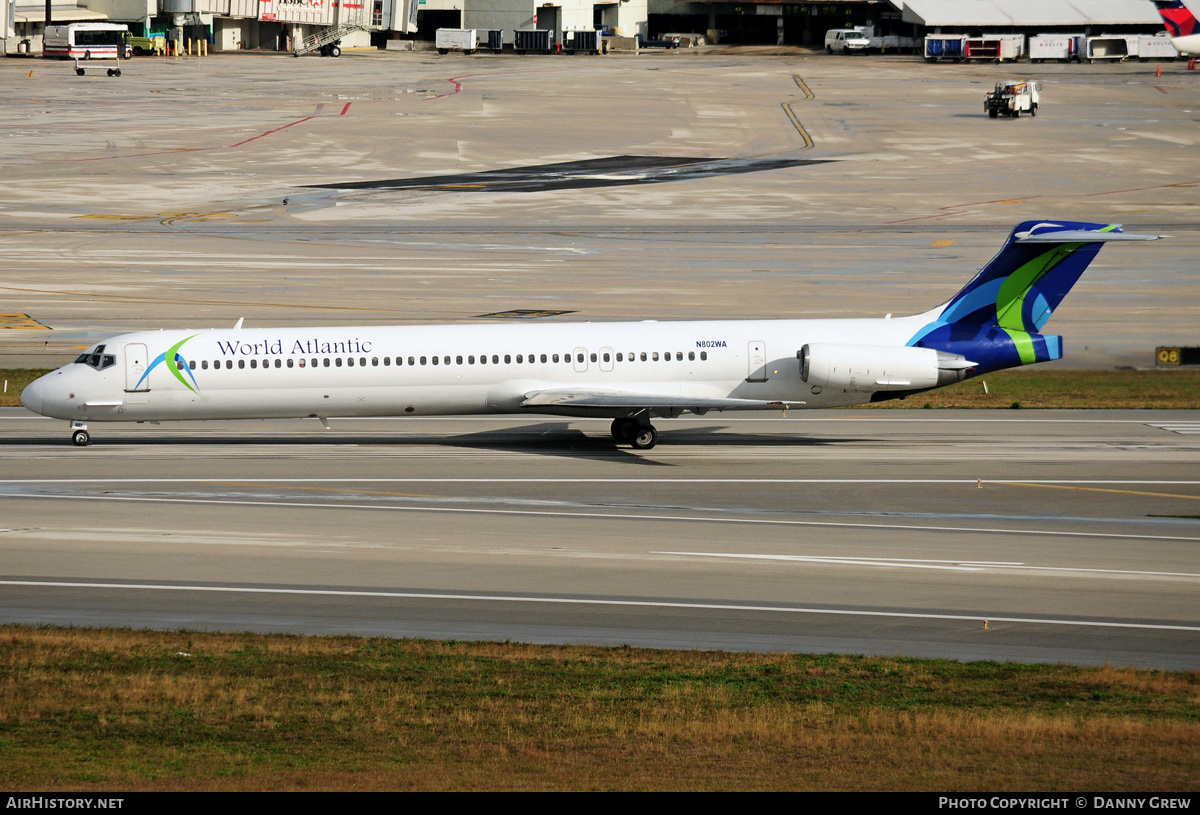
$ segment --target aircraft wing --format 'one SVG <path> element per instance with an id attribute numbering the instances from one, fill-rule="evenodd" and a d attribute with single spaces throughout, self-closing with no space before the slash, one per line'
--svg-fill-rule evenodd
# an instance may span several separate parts
<path id="1" fill-rule="evenodd" d="M 781 408 L 803 405 L 801 401 L 785 403 L 781 401 L 687 396 L 604 389 L 551 389 L 535 391 L 526 394 L 521 406 L 526 408 L 549 407 L 595 408 L 623 410 L 652 409 L 673 409 L 695 411 L 718 410 L 747 410 Z"/>

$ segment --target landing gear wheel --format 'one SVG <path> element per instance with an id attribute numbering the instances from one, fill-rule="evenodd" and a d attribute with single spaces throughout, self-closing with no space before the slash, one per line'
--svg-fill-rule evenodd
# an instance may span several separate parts
<path id="1" fill-rule="evenodd" d="M 657 431 L 653 426 L 647 425 L 643 425 L 638 427 L 630 442 L 635 449 L 642 450 L 649 450 L 655 446 L 657 439 Z"/>
<path id="2" fill-rule="evenodd" d="M 87 446 L 90 441 L 90 434 L 85 430 L 77 430 L 72 433 L 72 442 L 77 446 Z"/>
<path id="3" fill-rule="evenodd" d="M 121 71 L 118 67 L 117 69 L 114 69 L 113 76 L 118 77 L 118 79 L 121 75 Z"/>
<path id="4" fill-rule="evenodd" d="M 76 74 L 79 76 L 84 76 L 85 74 L 85 69 L 81 68 L 76 68 Z"/>
<path id="5" fill-rule="evenodd" d="M 628 418 L 618 418 L 613 420 L 611 427 L 611 434 L 617 442 L 624 443 L 631 443 L 638 428 L 638 424 L 636 420 Z"/>
<path id="6" fill-rule="evenodd" d="M 106 74 L 110 77 L 112 77 L 115 75 L 113 69 L 108 69 Z"/>

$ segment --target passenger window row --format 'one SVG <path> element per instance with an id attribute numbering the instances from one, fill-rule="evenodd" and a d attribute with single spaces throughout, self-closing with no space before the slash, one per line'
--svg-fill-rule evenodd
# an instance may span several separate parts
<path id="1" fill-rule="evenodd" d="M 502 363 L 508 365 L 517 364 L 558 363 L 585 363 L 585 355 L 580 351 L 564 354 L 518 354 L 466 356 L 398 356 L 394 358 L 394 366 L 459 365 L 497 365 Z M 313 358 L 263 359 L 260 364 L 257 358 L 236 360 L 236 368 L 241 369 L 311 367 L 365 367 L 392 366 L 393 357 L 371 357 L 369 363 L 366 357 Z M 680 351 L 650 352 L 615 353 L 615 362 L 656 361 L 684 361 L 685 355 Z M 591 352 L 588 358 L 594 363 L 601 360 L 606 363 L 613 361 L 613 353 L 605 351 L 601 353 Z M 215 370 L 235 368 L 235 360 L 213 360 L 210 367 Z M 201 360 L 198 367 L 202 370 L 210 370 L 209 360 Z M 688 361 L 697 361 L 697 352 L 689 351 L 686 356 Z M 708 361 L 707 351 L 700 351 L 698 357 L 700 361 Z M 192 371 L 197 369 L 197 361 L 193 360 L 188 363 Z M 77 362 L 88 361 L 89 355 L 80 356 Z M 105 360 L 113 360 L 109 355 Z"/>

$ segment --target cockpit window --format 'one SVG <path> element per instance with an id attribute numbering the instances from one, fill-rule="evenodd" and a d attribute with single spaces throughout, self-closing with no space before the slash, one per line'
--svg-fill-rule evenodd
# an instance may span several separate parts
<path id="1" fill-rule="evenodd" d="M 96 352 L 85 353 L 76 358 L 75 363 L 80 363 L 85 364 L 97 370 L 103 370 L 115 365 L 115 355 L 101 353 L 105 347 L 102 345 L 97 347 Z"/>

